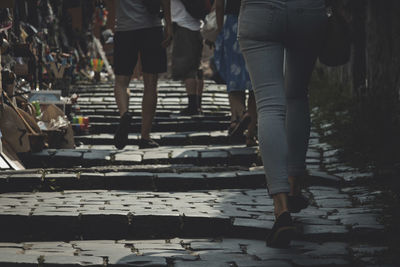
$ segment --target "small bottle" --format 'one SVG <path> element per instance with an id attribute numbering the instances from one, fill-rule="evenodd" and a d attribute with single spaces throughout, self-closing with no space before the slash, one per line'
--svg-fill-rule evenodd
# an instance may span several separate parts
<path id="1" fill-rule="evenodd" d="M 34 105 L 36 114 L 36 117 L 40 117 L 41 113 L 41 110 L 39 101 L 33 101 L 32 104 Z"/>

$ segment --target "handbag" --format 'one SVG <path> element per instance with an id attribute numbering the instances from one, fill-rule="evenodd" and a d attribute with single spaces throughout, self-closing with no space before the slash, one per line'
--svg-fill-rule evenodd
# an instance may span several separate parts
<path id="1" fill-rule="evenodd" d="M 202 34 L 204 40 L 208 40 L 212 42 L 215 42 L 219 33 L 217 25 L 216 12 L 215 10 L 214 10 L 210 12 L 205 18 L 204 24 L 201 30 L 201 34 Z"/>
<path id="2" fill-rule="evenodd" d="M 326 36 L 321 50 L 319 54 L 319 61 L 323 64 L 332 67 L 343 65 L 347 63 L 350 60 L 351 48 L 350 32 L 349 27 L 344 17 L 336 12 L 332 12 L 328 18 L 328 22 Z"/>

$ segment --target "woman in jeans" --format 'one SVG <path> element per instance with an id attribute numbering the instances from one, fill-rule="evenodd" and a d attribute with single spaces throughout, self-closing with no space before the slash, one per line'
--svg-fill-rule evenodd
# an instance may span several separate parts
<path id="1" fill-rule="evenodd" d="M 308 206 L 308 200 L 301 195 L 300 178 L 305 176 L 306 170 L 305 160 L 310 130 L 310 119 L 308 101 L 308 86 L 313 68 L 323 41 L 327 18 L 324 0 L 242 0 L 239 22 L 238 38 L 249 72 L 255 94 L 258 116 L 258 133 L 260 148 L 267 180 L 268 190 L 274 201 L 275 224 L 270 234 L 267 238 L 267 245 L 271 246 L 282 247 L 289 245 L 295 229 L 289 212 L 297 212 Z"/>

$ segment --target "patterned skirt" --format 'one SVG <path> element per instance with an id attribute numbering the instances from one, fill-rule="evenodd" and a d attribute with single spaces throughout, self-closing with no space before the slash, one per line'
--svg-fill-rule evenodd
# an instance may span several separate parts
<path id="1" fill-rule="evenodd" d="M 246 68 L 244 59 L 240 49 L 237 38 L 238 18 L 236 15 L 227 14 L 223 28 L 217 38 L 215 44 L 214 58 L 216 67 L 220 75 L 226 82 L 228 92 L 233 91 L 239 91 L 252 90 L 250 78 Z"/>

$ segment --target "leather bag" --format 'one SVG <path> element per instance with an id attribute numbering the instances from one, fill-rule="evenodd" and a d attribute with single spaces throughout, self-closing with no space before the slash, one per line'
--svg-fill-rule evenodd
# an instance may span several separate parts
<path id="1" fill-rule="evenodd" d="M 328 17 L 328 21 L 326 37 L 319 55 L 319 61 L 323 64 L 332 67 L 343 65 L 347 63 L 350 59 L 351 49 L 351 43 L 349 26 L 346 21 L 344 17 L 337 12 L 332 12 L 331 16 Z"/>

